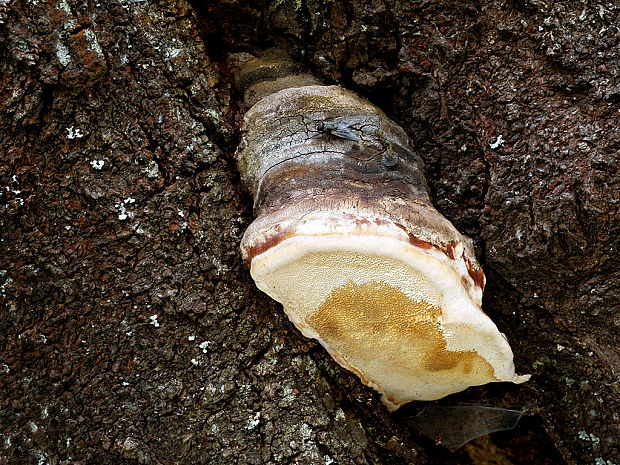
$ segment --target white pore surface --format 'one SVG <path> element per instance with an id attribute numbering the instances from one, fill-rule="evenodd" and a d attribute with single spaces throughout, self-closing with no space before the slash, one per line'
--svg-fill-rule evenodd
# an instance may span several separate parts
<path id="1" fill-rule="evenodd" d="M 389 396 L 382 400 L 393 409 L 410 400 L 433 400 L 461 390 L 469 386 L 494 381 L 524 382 L 528 377 L 519 377 L 514 373 L 513 356 L 507 341 L 494 324 L 473 301 L 461 282 L 461 276 L 449 258 L 437 253 L 415 247 L 395 233 L 393 237 L 364 234 L 297 235 L 287 239 L 254 258 L 251 264 L 251 274 L 260 289 L 282 304 L 288 316 L 305 336 L 319 340 L 339 363 L 358 374 L 365 383 Z M 410 370 L 390 370 L 382 360 L 374 360 L 372 353 L 365 357 L 364 340 L 360 341 L 359 353 L 351 354 L 340 353 L 330 346 L 308 322 L 335 289 L 340 289 L 352 283 L 358 285 L 380 283 L 397 289 L 413 301 L 421 302 L 442 309 L 438 321 L 448 351 L 461 352 L 474 351 L 486 360 L 494 372 L 489 379 L 473 376 L 469 379 L 459 379 L 448 376 L 442 381 L 441 374 L 420 370 L 413 378 Z M 397 353 L 402 355 L 401 348 L 395 347 Z M 412 364 L 419 363 L 417 359 L 411 359 Z"/>

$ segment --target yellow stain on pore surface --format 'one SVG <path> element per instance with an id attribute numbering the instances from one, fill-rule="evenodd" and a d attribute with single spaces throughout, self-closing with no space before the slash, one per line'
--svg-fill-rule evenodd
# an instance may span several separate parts
<path id="1" fill-rule="evenodd" d="M 440 326 L 441 308 L 424 302 L 412 299 L 393 286 L 378 282 L 359 284 L 350 282 L 344 286 L 333 289 L 326 299 L 316 312 L 306 317 L 307 323 L 315 329 L 323 341 L 346 359 L 365 382 L 370 381 L 376 384 L 389 395 L 388 390 L 415 389 L 416 383 L 455 383 L 482 384 L 495 379 L 493 367 L 475 351 L 447 351 L 445 338 Z M 407 379 L 411 380 L 411 386 L 403 386 Z M 388 386 L 394 383 L 400 386 Z"/>

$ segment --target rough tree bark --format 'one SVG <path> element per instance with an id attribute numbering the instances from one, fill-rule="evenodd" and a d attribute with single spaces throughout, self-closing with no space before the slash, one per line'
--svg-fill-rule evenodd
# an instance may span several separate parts
<path id="1" fill-rule="evenodd" d="M 614 464 L 620 455 L 619 249 L 619 8 L 612 1 L 353 1 L 304 0 L 199 2 L 108 0 L 0 0 L 0 463 L 282 464 L 441 464 Z M 512 343 L 518 372 L 534 374 L 527 384 L 482 386 L 454 396 L 454 401 L 529 407 L 520 428 L 477 439 L 455 452 L 445 451 L 420 435 L 409 423 L 419 404 L 388 414 L 375 393 L 337 365 L 315 342 L 302 338 L 275 303 L 255 289 L 238 253 L 239 238 L 252 217 L 250 197 L 240 186 L 234 159 L 241 109 L 226 56 L 233 51 L 257 52 L 276 43 L 285 47 L 321 79 L 351 88 L 376 103 L 408 131 L 425 162 L 436 206 L 464 233 L 473 237 L 488 280 L 484 307 Z"/>

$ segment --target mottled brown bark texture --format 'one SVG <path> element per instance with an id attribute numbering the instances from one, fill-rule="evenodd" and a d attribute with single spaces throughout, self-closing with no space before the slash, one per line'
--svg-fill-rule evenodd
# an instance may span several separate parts
<path id="1" fill-rule="evenodd" d="M 0 0 L 0 463 L 15 464 L 573 464 L 618 465 L 620 376 L 619 247 L 619 8 L 613 1 L 421 1 L 223 0 L 212 2 L 104 0 Z M 409 420 L 422 405 L 414 404 L 390 416 L 372 391 L 339 366 L 315 342 L 302 338 L 275 303 L 255 289 L 238 251 L 239 239 L 252 218 L 251 197 L 242 189 L 234 161 L 243 97 L 234 90 L 229 52 L 257 52 L 272 45 L 284 46 L 319 79 L 351 88 L 382 108 L 408 132 L 425 163 L 434 203 L 461 231 L 473 238 L 488 279 L 484 308 L 511 342 L 518 371 L 534 375 L 528 383 L 519 386 L 503 384 L 473 388 L 454 396 L 451 402 L 528 406 L 518 429 L 479 438 L 453 453 L 436 446 L 413 429 Z"/>

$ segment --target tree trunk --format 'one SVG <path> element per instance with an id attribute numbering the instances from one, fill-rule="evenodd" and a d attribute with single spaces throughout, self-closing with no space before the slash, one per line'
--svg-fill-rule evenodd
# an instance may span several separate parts
<path id="1" fill-rule="evenodd" d="M 489 2 L 419 1 L 225 0 L 210 2 L 114 0 L 0 0 L 0 392 L 0 463 L 79 464 L 288 464 L 616 464 L 620 455 L 620 344 L 619 177 L 620 124 L 619 7 L 612 2 L 519 0 Z M 472 388 L 439 403 L 525 407 L 525 416 L 517 429 L 478 438 L 454 452 L 436 445 L 413 428 L 412 419 L 425 403 L 413 403 L 389 415 L 376 393 L 334 362 L 317 342 L 303 338 L 277 304 L 256 289 L 239 254 L 239 239 L 252 219 L 252 200 L 241 186 L 234 156 L 243 111 L 242 96 L 235 88 L 230 53 L 260 51 L 275 44 L 284 47 L 322 81 L 342 85 L 370 99 L 404 127 L 425 163 L 435 206 L 473 241 L 488 279 L 483 308 L 510 340 L 518 372 L 534 375 L 523 385 L 495 384 Z M 434 420 L 449 435 L 448 418 Z"/>

